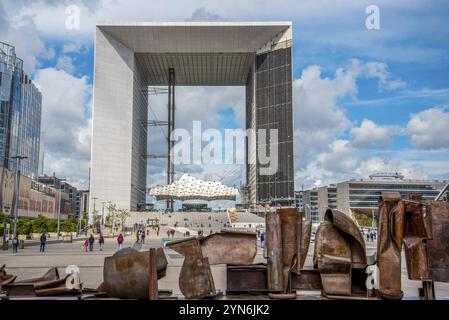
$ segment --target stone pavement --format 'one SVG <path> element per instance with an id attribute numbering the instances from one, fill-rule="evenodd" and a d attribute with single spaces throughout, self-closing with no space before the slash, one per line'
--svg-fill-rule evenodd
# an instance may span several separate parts
<path id="1" fill-rule="evenodd" d="M 104 258 L 113 254 L 118 250 L 116 239 L 107 238 L 103 252 L 99 250 L 97 242 L 93 252 L 85 252 L 81 241 L 75 241 L 71 243 L 62 243 L 48 244 L 45 253 L 39 253 L 39 246 L 26 247 L 15 254 L 11 251 L 0 251 L 0 265 L 6 264 L 6 272 L 19 276 L 17 280 L 40 276 L 51 267 L 58 267 L 60 274 L 64 274 L 67 265 L 77 265 L 80 269 L 81 277 L 84 287 L 95 288 L 102 282 Z M 178 284 L 178 277 L 184 258 L 172 250 L 165 248 L 168 264 L 166 277 L 159 281 L 159 289 L 172 289 L 175 295 L 180 295 Z M 125 247 L 134 247 L 139 250 L 147 250 L 151 247 L 162 247 L 162 239 L 157 237 L 153 231 L 143 245 L 135 245 L 135 236 L 125 236 Z M 402 261 L 402 281 L 405 297 L 417 297 L 418 289 L 422 284 L 418 281 L 407 280 L 405 261 Z M 216 288 L 225 291 L 226 274 L 224 265 L 211 266 Z M 449 283 L 435 283 L 436 296 L 449 297 Z M 312 266 L 313 243 L 306 260 L 306 266 Z M 368 255 L 376 250 L 376 244 L 368 241 L 367 246 Z M 260 247 L 255 262 L 263 262 L 262 251 Z M 161 230 L 160 235 L 166 237 L 165 231 Z"/>

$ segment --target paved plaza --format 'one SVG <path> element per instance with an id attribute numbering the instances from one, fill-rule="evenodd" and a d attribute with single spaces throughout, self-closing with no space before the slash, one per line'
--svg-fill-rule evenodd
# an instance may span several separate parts
<path id="1" fill-rule="evenodd" d="M 85 252 L 81 241 L 74 241 L 70 243 L 56 243 L 47 245 L 45 253 L 39 253 L 39 246 L 29 246 L 15 254 L 11 251 L 0 251 L 0 265 L 6 264 L 6 273 L 17 275 L 19 280 L 39 276 L 52 267 L 57 267 L 60 273 L 64 275 L 66 266 L 75 265 L 79 267 L 84 288 L 97 288 L 103 278 L 103 265 L 105 257 L 113 255 L 118 249 L 116 239 L 107 238 L 103 251 L 99 251 L 98 243 L 96 243 L 93 252 Z M 178 284 L 178 277 L 184 258 L 173 250 L 165 249 L 168 265 L 166 277 L 159 281 L 159 289 L 172 289 L 174 295 L 181 296 Z M 135 245 L 135 236 L 129 236 L 125 237 L 124 247 L 134 247 L 139 250 L 147 250 L 151 247 L 162 247 L 162 238 L 157 237 L 155 232 L 150 232 L 143 245 Z M 404 258 L 402 264 L 402 284 L 406 299 L 416 298 L 418 294 L 418 289 L 421 285 L 421 281 L 412 281 L 407 279 L 407 273 Z M 226 269 L 224 265 L 211 266 L 216 288 L 225 292 L 226 282 Z M 449 298 L 449 283 L 435 283 L 436 298 Z M 312 266 L 313 242 L 310 247 L 305 266 Z M 367 253 L 370 254 L 376 250 L 376 244 L 372 242 L 367 242 Z M 259 247 L 255 262 L 263 262 L 262 249 Z M 160 234 L 165 235 L 163 228 Z"/>

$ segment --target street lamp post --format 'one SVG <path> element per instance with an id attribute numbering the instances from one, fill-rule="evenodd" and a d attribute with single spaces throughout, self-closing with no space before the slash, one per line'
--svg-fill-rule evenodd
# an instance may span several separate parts
<path id="1" fill-rule="evenodd" d="M 59 185 L 57 189 L 59 191 L 58 194 L 58 207 L 57 214 L 58 212 L 57 219 L 57 240 L 59 240 L 60 235 L 60 220 L 61 208 L 62 202 L 61 204 L 62 199 L 61 194 L 61 182 L 63 182 L 67 180 L 65 179 L 59 179 L 60 184 Z M 56 176 L 55 174 L 54 181 L 54 186 L 56 189 Z M 55 202 L 56 204 L 56 199 Z"/>
<path id="2" fill-rule="evenodd" d="M 16 194 L 15 208 L 14 217 L 13 238 L 14 239 L 17 234 L 17 228 L 18 212 L 19 208 L 20 192 L 20 168 L 21 160 L 27 159 L 29 157 L 23 156 L 16 156 L 11 158 L 17 160 L 17 166 L 16 170 L 17 174 L 16 180 L 17 179 L 16 187 L 17 185 Z"/>
<path id="3" fill-rule="evenodd" d="M 91 198 L 93 201 L 93 228 L 97 228 L 96 227 L 96 224 L 95 226 L 96 220 L 95 222 L 96 218 L 97 215 L 96 214 L 95 200 L 99 198 L 97 197 L 93 197 Z M 92 232 L 95 232 L 93 231 L 96 229 L 92 230 Z"/>
<path id="4" fill-rule="evenodd" d="M 61 205 L 61 189 L 59 189 L 58 192 L 58 206 L 57 227 L 57 240 L 59 240 L 60 234 L 60 223 Z"/>

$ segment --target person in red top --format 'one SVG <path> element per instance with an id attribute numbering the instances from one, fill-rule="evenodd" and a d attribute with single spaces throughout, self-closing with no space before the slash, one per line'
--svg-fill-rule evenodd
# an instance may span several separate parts
<path id="1" fill-rule="evenodd" d="M 124 238 L 122 234 L 120 234 L 117 239 L 117 241 L 119 249 L 122 249 L 122 245 L 124 240 Z"/>
<path id="2" fill-rule="evenodd" d="M 99 242 L 100 250 L 101 251 L 103 250 L 104 242 L 105 242 L 104 238 L 102 234 L 100 234 L 98 241 Z"/>
<path id="3" fill-rule="evenodd" d="M 83 248 L 84 247 L 86 252 L 87 252 L 89 243 L 88 244 L 88 240 L 85 240 L 83 244 Z"/>

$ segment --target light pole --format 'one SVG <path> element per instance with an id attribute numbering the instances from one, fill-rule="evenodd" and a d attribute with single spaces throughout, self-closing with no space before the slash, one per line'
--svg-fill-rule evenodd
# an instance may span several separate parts
<path id="1" fill-rule="evenodd" d="M 104 200 L 102 203 L 102 215 L 100 227 L 100 233 L 103 233 L 104 226 L 105 222 L 104 213 L 104 206 L 106 202 Z"/>
<path id="2" fill-rule="evenodd" d="M 59 179 L 60 184 L 59 185 L 57 191 L 58 189 L 58 205 L 57 228 L 57 240 L 59 240 L 60 228 L 60 223 L 61 205 L 62 204 L 61 201 L 62 200 L 61 193 L 61 182 L 63 182 L 67 180 L 65 179 Z M 56 188 L 56 174 L 54 177 L 54 185 Z M 56 200 L 55 201 L 56 203 Z"/>
<path id="3" fill-rule="evenodd" d="M 99 198 L 97 197 L 93 197 L 91 198 L 93 201 L 93 224 L 94 228 L 96 228 L 96 224 L 95 226 L 96 220 L 95 222 L 96 218 L 96 213 L 95 200 Z"/>
<path id="4" fill-rule="evenodd" d="M 17 225 L 18 215 L 20 196 L 20 168 L 21 160 L 27 159 L 29 157 L 23 156 L 16 156 L 11 158 L 17 160 L 17 168 L 16 166 L 17 178 L 16 176 L 17 181 L 16 186 L 17 184 L 16 195 L 15 207 L 14 218 L 13 236 L 13 240 L 17 234 Z"/>

